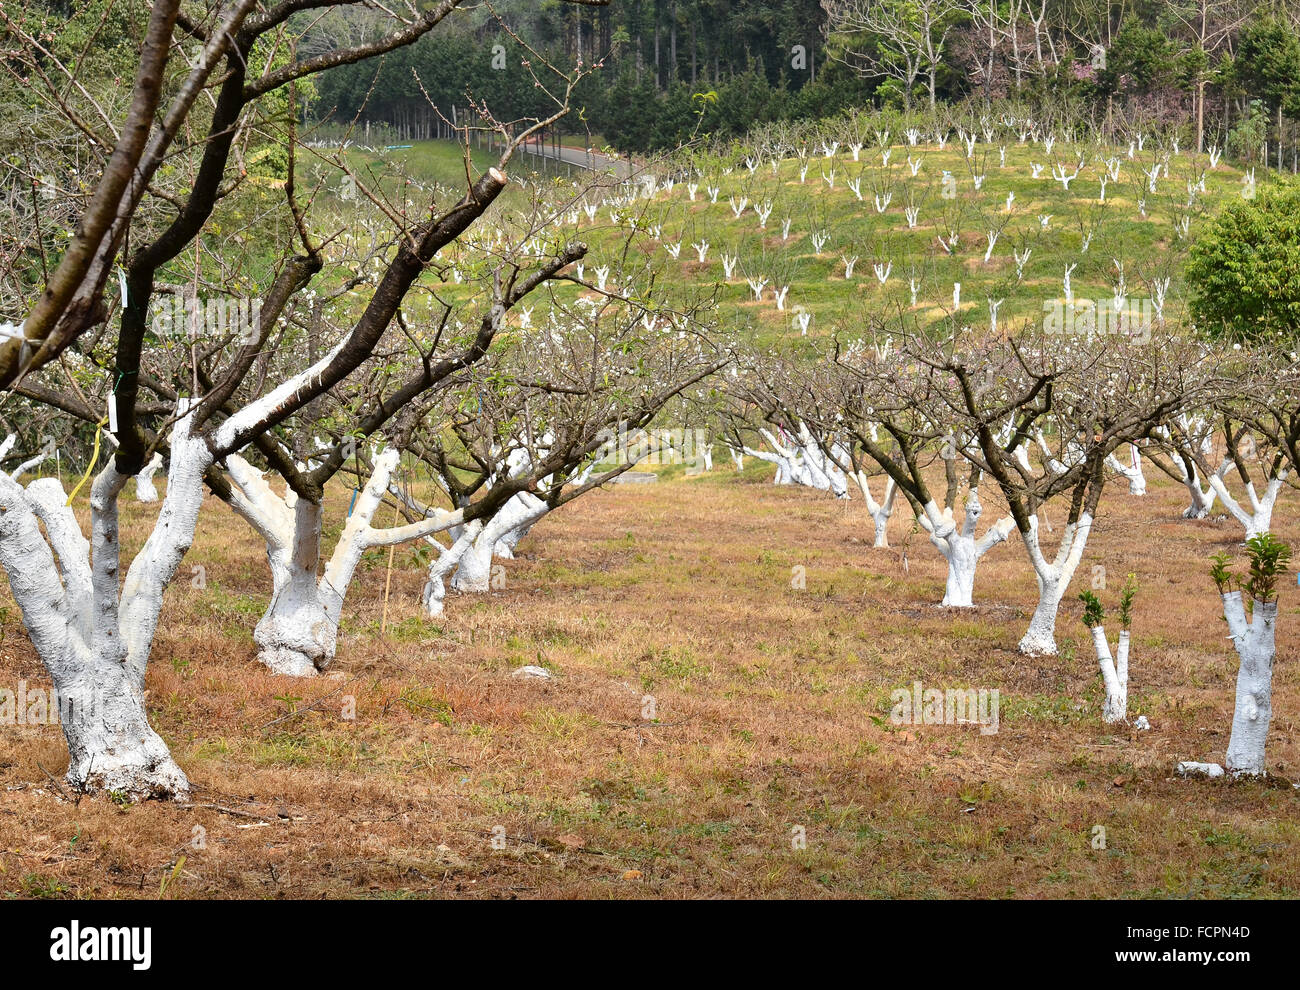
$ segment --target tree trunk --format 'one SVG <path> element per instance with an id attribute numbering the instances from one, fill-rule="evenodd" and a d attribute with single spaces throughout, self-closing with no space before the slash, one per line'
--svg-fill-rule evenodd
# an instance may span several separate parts
<path id="1" fill-rule="evenodd" d="M 520 493 L 505 503 L 482 529 L 462 555 L 451 585 L 456 591 L 467 593 L 487 593 L 491 585 L 494 552 L 501 540 L 518 529 L 529 527 L 549 511 L 549 507 L 535 497 Z"/>
<path id="2" fill-rule="evenodd" d="M 60 705 L 59 717 L 69 751 L 68 782 L 76 792 L 121 794 L 136 798 L 185 798 L 189 791 L 189 780 L 173 759 L 165 743 L 150 726 L 141 692 L 134 687 L 123 664 L 99 662 L 83 664 L 81 676 L 53 678 Z"/>
<path id="3" fill-rule="evenodd" d="M 973 587 L 979 561 L 988 550 L 1006 539 L 1014 525 L 1013 519 L 1009 516 L 998 521 L 977 541 L 976 534 L 982 509 L 977 487 L 971 486 L 965 502 L 964 517 L 959 529 L 953 520 L 951 508 L 941 513 L 933 500 L 924 505 L 922 525 L 928 532 L 932 543 L 944 557 L 948 564 L 946 588 L 941 605 L 947 607 L 973 607 Z"/>
<path id="4" fill-rule="evenodd" d="M 1121 630 L 1115 658 L 1112 658 L 1104 627 L 1099 625 L 1092 628 L 1095 649 L 1105 691 L 1102 715 L 1103 722 L 1110 724 L 1127 722 L 1127 697 L 1128 661 L 1130 634 L 1128 630 Z"/>
<path id="5" fill-rule="evenodd" d="M 172 458 L 166 495 L 156 525 L 121 581 L 117 502 L 130 478 L 119 473 L 112 461 L 96 477 L 91 490 L 91 540 L 85 538 L 58 478 L 38 479 L 25 488 L 0 471 L 0 565 L 6 572 L 31 643 L 49 673 L 58 701 L 58 714 L 69 748 L 68 784 L 83 793 L 108 791 L 134 797 L 180 798 L 188 794 L 189 782 L 149 724 L 144 704 L 145 671 L 165 591 L 191 542 L 203 493 L 202 475 L 212 458 L 205 442 L 190 437 L 187 406 L 183 404 L 171 435 Z"/>
<path id="6" fill-rule="evenodd" d="M 955 533 L 946 539 L 947 547 L 943 552 L 948 564 L 948 569 L 945 595 L 941 603 L 945 607 L 973 607 L 973 585 L 977 569 L 978 560 L 974 538 Z"/>
<path id="7" fill-rule="evenodd" d="M 440 549 L 439 555 L 430 565 L 428 578 L 422 594 L 422 603 L 429 616 L 436 617 L 443 614 L 446 589 L 446 577 L 457 568 L 465 553 L 472 547 L 482 528 L 482 521 L 474 520 L 453 536 L 450 547 Z"/>
<path id="8" fill-rule="evenodd" d="M 1278 477 L 1269 480 L 1262 496 L 1258 495 L 1252 482 L 1245 485 L 1245 505 L 1232 497 L 1220 475 L 1216 474 L 1207 479 L 1210 487 L 1230 513 L 1245 528 L 1245 540 L 1270 531 L 1272 514 L 1276 501 L 1285 482 L 1285 472 Z"/>
<path id="9" fill-rule="evenodd" d="M 274 673 L 289 676 L 313 676 L 333 662 L 337 646 L 337 624 L 332 621 L 321 598 L 319 584 L 320 545 L 323 514 L 321 505 L 299 498 L 293 504 L 294 522 L 292 538 L 286 546 L 267 549 L 273 577 L 272 597 L 267 610 L 255 628 L 254 639 L 258 647 L 258 660 Z"/>
<path id="10" fill-rule="evenodd" d="M 1068 523 L 1062 535 L 1056 558 L 1050 563 L 1043 556 L 1039 542 L 1037 518 L 1032 516 L 1030 530 L 1022 534 L 1038 586 L 1039 598 L 1028 629 L 1018 646 L 1020 652 L 1031 656 L 1054 655 L 1058 652 L 1054 636 L 1056 619 L 1060 603 L 1082 556 L 1091 529 L 1092 517 L 1090 512 L 1084 511 L 1076 522 Z"/>
<path id="11" fill-rule="evenodd" d="M 153 481 L 153 477 L 163 463 L 162 455 L 156 451 L 149 463 L 135 477 L 137 500 L 142 503 L 153 503 L 158 501 L 159 496 Z"/>
<path id="12" fill-rule="evenodd" d="M 253 633 L 259 649 L 258 659 L 275 673 L 291 676 L 312 676 L 326 669 L 335 657 L 339 624 L 346 593 L 364 552 L 369 549 L 419 539 L 460 524 L 464 513 L 430 509 L 422 521 L 388 529 L 374 529 L 369 525 L 387 490 L 400 457 L 397 451 L 387 447 L 377 456 L 372 474 L 356 502 L 322 575 L 320 569 L 323 514 L 321 505 L 290 494 L 285 500 L 278 497 L 255 469 L 237 455 L 229 455 L 225 461 L 236 488 L 230 506 L 265 538 L 273 579 L 272 601 Z"/>
<path id="13" fill-rule="evenodd" d="M 887 531 L 890 512 L 882 508 L 874 514 L 874 538 L 873 547 L 878 548 L 888 548 L 888 535 Z"/>
<path id="14" fill-rule="evenodd" d="M 1060 603 L 1065 590 L 1059 580 L 1044 580 L 1041 576 L 1038 580 L 1039 592 L 1039 599 L 1027 631 L 1018 646 L 1020 652 L 1029 655 L 1056 655 L 1058 651 L 1054 637 L 1055 624 Z"/>
<path id="15" fill-rule="evenodd" d="M 1235 776 L 1259 776 L 1266 772 L 1265 748 L 1271 717 L 1271 698 L 1273 665 L 1275 654 L 1275 630 L 1278 606 L 1276 601 L 1266 602 L 1255 601 L 1251 618 L 1247 623 L 1240 591 L 1223 595 L 1224 610 L 1240 661 L 1231 733 L 1225 760 L 1227 771 Z"/>
<path id="16" fill-rule="evenodd" d="M 1204 111 L 1206 80 L 1202 77 L 1198 79 L 1196 90 L 1196 149 L 1198 154 L 1204 153 Z"/>

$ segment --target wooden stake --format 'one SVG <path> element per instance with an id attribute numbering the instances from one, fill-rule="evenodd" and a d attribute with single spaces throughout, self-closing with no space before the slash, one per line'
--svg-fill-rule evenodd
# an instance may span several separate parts
<path id="1" fill-rule="evenodd" d="M 390 544 L 387 566 L 383 607 L 381 618 L 381 639 L 385 638 L 387 616 L 391 581 L 391 576 L 396 544 Z M 393 511 L 393 526 L 397 525 L 398 507 L 395 501 Z"/>

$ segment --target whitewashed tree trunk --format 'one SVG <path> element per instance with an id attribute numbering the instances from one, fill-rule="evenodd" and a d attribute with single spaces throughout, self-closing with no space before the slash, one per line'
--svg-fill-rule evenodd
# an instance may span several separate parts
<path id="1" fill-rule="evenodd" d="M 1276 601 L 1264 602 L 1255 600 L 1250 620 L 1246 618 L 1241 592 L 1237 591 L 1223 595 L 1224 612 L 1240 662 L 1232 727 L 1225 760 L 1227 771 L 1235 776 L 1257 776 L 1266 773 L 1265 748 L 1271 717 L 1272 676 L 1275 653 L 1275 631 L 1278 606 Z"/>
<path id="2" fill-rule="evenodd" d="M 464 511 L 433 510 L 425 520 L 389 529 L 375 529 L 369 524 L 381 503 L 399 459 L 399 452 L 388 447 L 376 456 L 373 472 L 357 500 L 322 575 L 320 569 L 323 516 L 321 505 L 289 494 L 281 500 L 258 472 L 235 454 L 227 457 L 227 465 L 236 487 L 231 507 L 265 538 L 273 582 L 272 600 L 254 632 L 259 660 L 275 673 L 290 676 L 312 676 L 328 668 L 336 655 L 338 629 L 346 593 L 363 554 L 371 548 L 406 542 L 460 525 Z"/>
<path id="3" fill-rule="evenodd" d="M 1189 494 L 1190 504 L 1182 513 L 1184 519 L 1202 519 L 1209 516 L 1217 496 L 1214 486 L 1210 484 L 1202 487 L 1195 462 L 1184 463 L 1182 457 L 1177 457 L 1174 462 L 1179 466 L 1180 474 Z M 1225 459 L 1217 473 L 1220 480 L 1231 465 L 1232 461 Z"/>
<path id="4" fill-rule="evenodd" d="M 947 561 L 948 570 L 944 597 L 941 604 L 947 607 L 973 607 L 973 587 L 978 561 L 975 551 L 974 540 L 954 532 L 946 540 L 934 541 Z"/>
<path id="5" fill-rule="evenodd" d="M 951 510 L 940 511 L 932 500 L 925 505 L 923 515 L 919 522 L 948 564 L 945 594 L 941 604 L 947 607 L 973 607 L 973 586 L 979 561 L 992 547 L 1007 539 L 1015 521 L 1010 516 L 1002 518 L 988 530 L 983 537 L 977 540 L 975 534 L 982 509 L 977 488 L 972 487 L 967 496 L 964 518 L 960 530 L 954 522 Z"/>
<path id="6" fill-rule="evenodd" d="M 156 452 L 146 466 L 135 477 L 137 500 L 142 503 L 153 503 L 158 501 L 159 496 L 153 481 L 153 477 L 163 464 L 163 459 L 160 452 Z"/>
<path id="7" fill-rule="evenodd" d="M 774 485 L 786 485 L 793 484 L 794 471 L 788 458 L 779 454 L 755 449 L 747 446 L 743 448 L 743 453 L 763 461 L 774 464 L 776 468 L 776 473 L 773 481 Z"/>
<path id="8" fill-rule="evenodd" d="M 885 493 L 883 501 L 873 507 L 872 503 L 868 501 L 868 509 L 873 518 L 874 528 L 874 541 L 873 546 L 880 548 L 888 547 L 888 523 L 893 511 L 896 495 L 898 490 L 897 485 L 893 478 L 889 478 L 886 483 Z"/>
<path id="9" fill-rule="evenodd" d="M 1284 468 L 1275 478 L 1268 481 L 1263 496 L 1258 495 L 1253 483 L 1247 483 L 1245 490 L 1245 505 L 1233 497 L 1228 490 L 1221 474 L 1217 474 L 1208 478 L 1208 484 L 1231 514 L 1246 529 L 1245 539 L 1270 531 L 1272 513 L 1277 499 L 1285 483 L 1287 473 Z"/>
<path id="10" fill-rule="evenodd" d="M 865 504 L 874 524 L 874 539 L 873 546 L 877 548 L 888 548 L 888 522 L 892 515 L 898 487 L 892 478 L 887 478 L 883 502 L 877 502 L 870 491 L 869 480 L 864 471 L 858 470 L 853 472 L 853 478 L 863 495 Z"/>
<path id="11" fill-rule="evenodd" d="M 1105 695 L 1102 713 L 1103 723 L 1112 724 L 1127 722 L 1128 665 L 1130 644 L 1130 630 L 1121 630 L 1113 659 L 1103 625 L 1096 625 L 1092 630 L 1095 649 L 1104 685 Z"/>
<path id="12" fill-rule="evenodd" d="M 454 536 L 450 545 L 444 548 L 430 537 L 428 541 L 438 548 L 439 554 L 431 564 L 422 597 L 422 604 L 430 617 L 437 617 L 443 615 L 447 576 L 456 569 L 465 553 L 473 544 L 482 529 L 483 524 L 481 520 L 474 520 L 459 529 L 458 535 Z"/>
<path id="13" fill-rule="evenodd" d="M 1049 563 L 1041 551 L 1037 515 L 1030 516 L 1030 531 L 1022 534 L 1038 586 L 1039 598 L 1028 629 L 1019 644 L 1020 652 L 1029 655 L 1055 655 L 1057 651 L 1054 634 L 1056 619 L 1060 603 L 1082 556 L 1092 524 L 1092 515 L 1085 510 L 1077 521 L 1067 524 L 1062 534 L 1056 557 Z"/>
<path id="14" fill-rule="evenodd" d="M 156 525 L 130 566 L 119 590 L 118 501 L 130 478 L 117 472 L 111 460 L 91 484 L 91 540 L 84 538 L 58 478 L 37 479 L 24 489 L 11 477 L 0 472 L 0 557 L 31 642 L 46 668 L 59 699 L 59 716 L 69 750 L 68 782 L 76 791 L 118 793 L 134 797 L 182 798 L 189 793 L 189 781 L 148 721 L 144 703 L 145 670 L 166 587 L 191 543 L 203 494 L 202 476 L 212 457 L 204 442 L 189 436 L 188 404 L 183 404 L 171 436 L 172 457 L 168 488 Z"/>
<path id="15" fill-rule="evenodd" d="M 496 512 L 462 553 L 451 584 L 455 591 L 467 593 L 487 593 L 491 586 L 493 550 L 506 534 L 521 528 L 530 527 L 550 511 L 550 506 L 536 496 L 521 492 L 510 499 Z"/>
<path id="16" fill-rule="evenodd" d="M 829 491 L 839 499 L 849 498 L 846 474 L 835 461 L 825 453 L 821 445 L 806 424 L 801 422 L 799 426 L 798 442 L 803 454 L 803 462 L 808 468 L 810 486 L 825 491 Z"/>
<path id="17" fill-rule="evenodd" d="M 806 483 L 806 470 L 802 462 L 801 452 L 780 442 L 769 430 L 761 429 L 760 433 L 772 448 L 778 460 L 778 474 L 775 484 L 795 484 L 802 485 Z M 781 479 L 784 472 L 784 480 Z"/>
<path id="18" fill-rule="evenodd" d="M 1051 450 L 1041 429 L 1036 431 L 1035 438 L 1043 457 L 1043 463 L 1051 474 L 1064 474 L 1070 466 L 1056 457 Z M 1068 444 L 1063 444 L 1062 449 L 1062 457 L 1069 458 Z"/>
<path id="19" fill-rule="evenodd" d="M 295 499 L 291 509 L 293 520 L 291 536 L 287 543 L 267 550 L 273 577 L 273 592 L 268 608 L 254 630 L 254 640 L 258 647 L 258 660 L 275 673 L 290 676 L 311 676 L 327 667 L 335 656 L 337 645 L 337 620 L 332 621 L 320 591 L 319 576 L 323 513 L 321 505 L 305 499 Z"/>
<path id="20" fill-rule="evenodd" d="M 52 443 L 47 445 L 36 455 L 21 463 L 9 473 L 13 480 L 17 481 L 25 474 L 34 470 L 46 460 L 55 457 L 55 449 Z M 4 459 L 16 444 L 17 438 L 16 434 L 9 434 L 0 444 L 0 460 Z"/>
<path id="21" fill-rule="evenodd" d="M 1113 453 L 1106 456 L 1106 464 L 1127 480 L 1129 487 L 1129 494 L 1136 496 L 1145 496 L 1147 492 L 1147 484 L 1143 472 L 1140 452 L 1136 444 L 1131 444 L 1131 459 L 1128 465 L 1123 464 Z"/>

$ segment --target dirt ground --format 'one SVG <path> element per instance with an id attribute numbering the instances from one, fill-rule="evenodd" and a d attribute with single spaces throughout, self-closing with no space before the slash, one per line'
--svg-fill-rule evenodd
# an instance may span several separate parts
<path id="1" fill-rule="evenodd" d="M 1299 777 L 1300 599 L 1292 577 L 1282 586 L 1268 782 L 1190 782 L 1173 776 L 1179 759 L 1223 760 L 1237 666 L 1207 570 L 1210 553 L 1240 544 L 1236 522 L 1181 520 L 1185 492 L 1148 472 L 1153 494 L 1137 499 L 1113 482 L 1057 626 L 1060 657 L 1033 661 L 1014 652 L 1036 598 L 1033 577 L 1018 537 L 990 552 L 979 572 L 974 610 L 942 610 L 944 564 L 901 505 L 891 525 L 891 549 L 873 549 L 863 503 L 769 484 L 770 468 L 754 463 L 741 477 L 723 467 L 704 477 L 619 486 L 573 503 L 538 525 L 489 597 L 448 596 L 446 616 L 430 622 L 418 610 L 423 573 L 409 547 L 395 552 L 385 634 L 381 640 L 388 551 L 371 554 L 349 593 L 337 662 L 325 677 L 299 681 L 262 673 L 250 635 L 270 592 L 265 553 L 250 529 L 213 498 L 166 603 L 148 677 L 150 717 L 195 785 L 192 805 L 120 805 L 108 798 L 68 800 L 57 784 L 68 758 L 58 726 L 0 726 L 0 892 L 25 897 L 1016 897 L 1294 897 L 1300 894 L 1300 794 L 1286 778 Z M 1134 622 L 1129 709 L 1150 719 L 1148 733 L 1102 725 L 1100 675 L 1075 594 L 1092 584 L 1095 565 L 1105 568 L 1104 604 L 1113 609 L 1128 571 L 1141 581 Z M 975 725 L 893 725 L 889 692 L 919 680 L 925 687 L 999 690 L 999 732 L 983 735 Z M 47 685 L 1 577 L 0 687 Z M 138 547 L 157 508 L 128 504 L 123 542 Z M 1276 534 L 1295 543 L 1300 497 L 1288 491 L 1278 505 Z M 552 671 L 550 682 L 511 675 L 530 663 Z M 334 492 L 336 533 L 350 493 Z M 996 519 L 997 501 L 985 491 L 985 522 Z"/>

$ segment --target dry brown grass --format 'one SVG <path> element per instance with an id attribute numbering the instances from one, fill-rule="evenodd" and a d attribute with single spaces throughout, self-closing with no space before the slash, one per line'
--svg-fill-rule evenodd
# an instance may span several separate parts
<path id="1" fill-rule="evenodd" d="M 67 755 L 59 728 L 4 728 L 0 765 L 0 890 L 24 896 L 154 897 L 183 855 L 166 897 L 474 896 L 626 897 L 777 896 L 961 897 L 1294 896 L 1300 891 L 1299 793 L 1276 782 L 1227 785 L 1173 779 L 1178 759 L 1223 759 L 1237 671 L 1204 562 L 1241 539 L 1235 523 L 1181 521 L 1182 491 L 1157 481 L 1146 500 L 1113 486 L 1057 629 L 1063 656 L 1038 663 L 1013 652 L 1034 600 L 1033 580 L 1017 538 L 992 552 L 980 570 L 975 610 L 942 611 L 943 563 L 918 533 L 901 550 L 871 550 L 863 506 L 765 483 L 771 471 L 757 464 L 739 480 L 729 471 L 594 494 L 544 521 L 507 566 L 508 588 L 485 598 L 449 596 L 447 616 L 431 624 L 417 610 L 423 576 L 406 550 L 398 550 L 386 642 L 379 639 L 385 555 L 360 572 L 349 598 L 338 661 L 330 676 L 306 682 L 268 676 L 255 664 L 251 633 L 270 586 L 262 548 L 244 524 L 210 499 L 193 549 L 168 597 L 148 679 L 152 719 L 197 787 L 196 807 L 62 800 L 43 769 L 60 775 Z M 1108 568 L 1111 604 L 1126 571 L 1140 577 L 1130 700 L 1155 726 L 1145 734 L 1101 725 L 1099 677 L 1074 596 L 1095 563 Z M 920 678 L 927 686 L 999 688 L 1002 731 L 982 737 L 973 726 L 895 727 L 888 722 L 888 692 Z M 1279 775 L 1296 772 L 1300 610 L 1291 584 L 1283 588 L 1270 760 Z M 1 582 L 0 603 L 11 615 L 0 650 L 0 685 L 46 682 Z M 125 542 L 139 544 L 155 510 L 131 504 Z M 1282 538 L 1298 539 L 1294 493 L 1279 509 Z M 548 665 L 551 683 L 510 677 L 521 664 Z M 659 725 L 642 724 L 643 695 L 655 696 Z M 902 544 L 911 518 L 900 508 L 890 538 Z M 1106 827 L 1107 849 L 1091 849 L 1093 826 Z M 806 591 L 790 587 L 794 566 L 806 567 Z M 206 568 L 206 590 L 185 580 L 197 565 Z M 793 827 L 806 828 L 807 849 L 791 849 Z M 356 720 L 342 719 L 343 696 L 356 697 Z M 507 835 L 505 851 L 491 847 L 496 828 Z M 194 848 L 194 828 L 205 829 L 206 849 Z"/>

